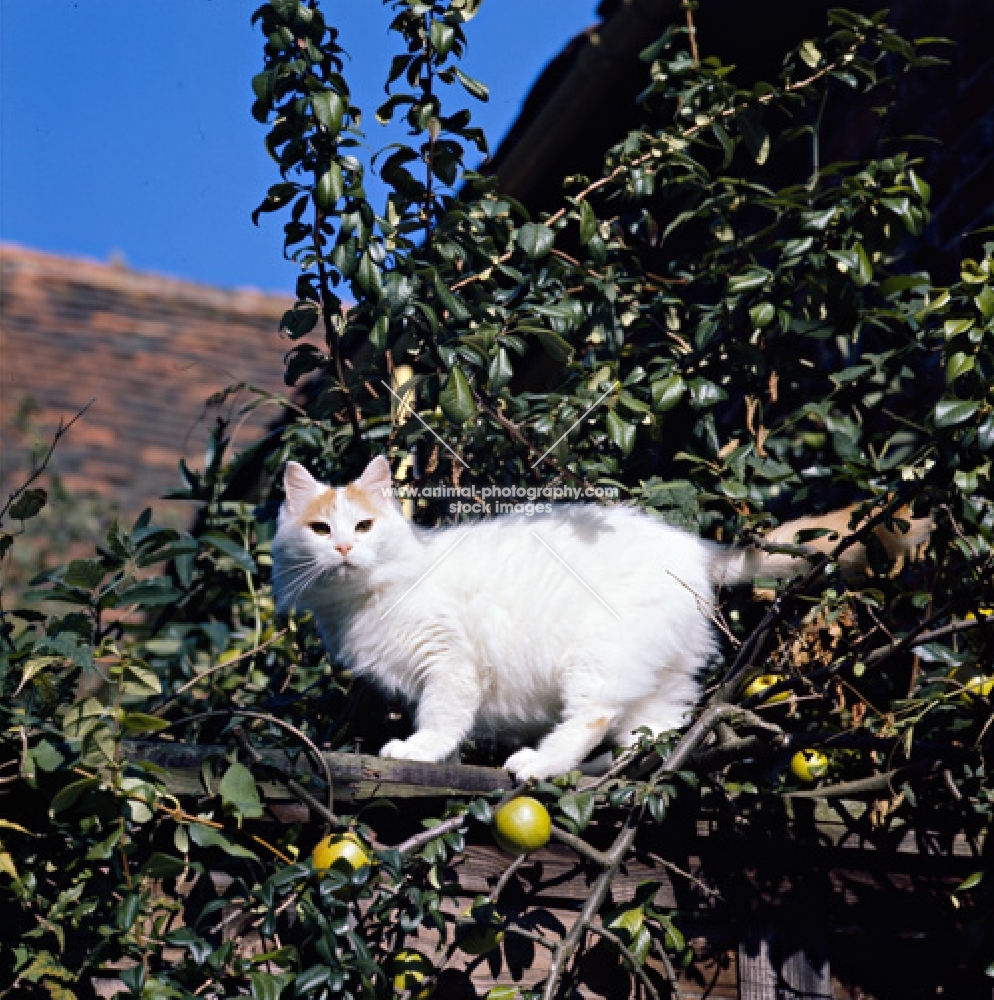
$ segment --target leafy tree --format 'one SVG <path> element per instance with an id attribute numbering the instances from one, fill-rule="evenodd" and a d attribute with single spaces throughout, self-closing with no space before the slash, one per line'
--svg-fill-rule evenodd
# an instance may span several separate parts
<path id="1" fill-rule="evenodd" d="M 288 386 L 306 379 L 307 399 L 259 445 L 230 458 L 223 424 L 203 471 L 181 470 L 199 518 L 193 532 L 156 527 L 146 511 L 130 529 L 115 525 L 95 554 L 36 577 L 34 596 L 66 609 L 4 608 L 0 638 L 3 921 L 0 966 L 12 996 L 88 996 L 94 975 L 118 977 L 131 997 L 391 995 L 393 954 L 423 933 L 443 967 L 468 923 L 499 922 L 505 937 L 550 950 L 552 965 L 538 995 L 565 993 L 594 942 L 615 950 L 647 996 L 665 996 L 667 975 L 694 955 L 650 883 L 627 908 L 612 909 L 608 892 L 628 852 L 665 831 L 675 809 L 708 801 L 738 811 L 791 794 L 870 796 L 889 814 L 986 829 L 992 805 L 983 752 L 990 742 L 990 457 L 994 434 L 994 283 L 990 245 L 946 287 L 902 267 L 903 254 L 928 222 L 929 185 L 908 152 L 857 163 L 821 163 L 819 137 L 824 107 L 861 94 L 886 102 L 894 77 L 929 66 L 932 56 L 877 17 L 832 11 L 826 36 L 787 54 L 778 78 L 743 88 L 731 68 L 698 53 L 686 28 L 674 27 L 646 50 L 645 125 L 609 151 L 600 176 L 564 178 L 562 206 L 536 219 L 465 159 L 485 142 L 455 92 L 486 100 L 487 88 L 458 68 L 475 0 L 392 0 L 396 54 L 378 120 L 402 119 L 409 140 L 364 161 L 366 131 L 346 81 L 338 35 L 314 1 L 272 0 L 253 15 L 267 41 L 253 106 L 280 174 L 256 212 L 283 214 L 286 254 L 301 265 L 294 306 L 284 316 Z M 290 769 L 322 747 L 349 749 L 384 736 L 305 621 L 276 619 L 268 580 L 281 463 L 293 456 L 334 481 L 354 476 L 371 453 L 386 453 L 413 485 L 569 486 L 607 491 L 723 541 L 759 538 L 772 519 L 857 503 L 851 532 L 768 605 L 736 592 L 723 596 L 721 625 L 728 642 L 691 729 L 634 747 L 594 782 L 573 773 L 533 789 L 553 813 L 554 835 L 597 873 L 579 922 L 559 935 L 500 909 L 496 890 L 461 917 L 452 860 L 491 823 L 496 797 L 454 802 L 401 843 L 386 844 L 373 816 L 334 814 L 319 769 L 292 786 L 332 828 L 354 828 L 377 863 L 317 878 L 308 856 L 314 832 L 259 822 L 266 749 L 291 747 Z M 157 732 L 227 748 L 196 789 L 173 788 L 131 741 Z M 902 530 L 910 513 L 936 520 L 929 550 L 918 563 L 895 568 L 873 540 L 876 525 Z M 47 498 L 30 482 L 3 507 L 2 555 Z M 992 959 L 982 870 L 961 889 L 976 916 L 976 966 Z M 828 772 L 812 793 L 786 765 L 797 750 L 823 752 Z M 240 910 L 263 951 L 250 955 L 220 929 L 228 908 Z M 868 574 L 843 578 L 838 558 L 857 542 L 868 549 Z M 414 515 L 428 525 L 454 515 L 445 501 L 421 499 Z M 389 187 L 385 204 L 372 205 L 363 182 L 372 169 Z M 259 504 L 238 487 L 256 467 L 266 472 Z M 759 672 L 774 675 L 774 687 L 743 694 Z M 803 176 L 791 176 L 797 149 L 807 152 Z"/>

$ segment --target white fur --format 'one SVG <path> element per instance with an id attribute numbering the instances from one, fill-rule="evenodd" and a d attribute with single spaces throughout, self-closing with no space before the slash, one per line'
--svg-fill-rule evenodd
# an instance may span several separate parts
<path id="1" fill-rule="evenodd" d="M 713 585 L 723 563 L 717 547 L 631 508 L 566 505 L 539 517 L 514 516 L 428 531 L 411 526 L 388 495 L 389 469 L 380 458 L 361 477 L 378 495 L 379 511 L 369 532 L 358 535 L 354 525 L 371 515 L 338 488 L 330 535 L 317 535 L 299 520 L 307 501 L 328 490 L 293 462 L 286 471 L 287 494 L 273 546 L 275 591 L 282 610 L 293 606 L 313 612 L 325 644 L 337 661 L 415 707 L 416 730 L 407 740 L 393 740 L 380 751 L 383 756 L 439 762 L 455 752 L 471 732 L 492 733 L 503 739 L 540 739 L 536 747 L 514 752 L 505 765 L 519 779 L 551 776 L 571 769 L 605 738 L 626 744 L 640 726 L 658 732 L 682 726 L 700 693 L 698 677 L 716 647 L 710 620 Z"/>

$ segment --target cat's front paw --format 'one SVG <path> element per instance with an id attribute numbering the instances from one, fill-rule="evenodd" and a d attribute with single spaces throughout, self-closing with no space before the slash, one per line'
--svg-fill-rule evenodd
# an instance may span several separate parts
<path id="1" fill-rule="evenodd" d="M 532 748 L 523 748 L 510 756 L 504 763 L 504 768 L 519 782 L 523 782 L 529 779 L 538 779 L 545 778 L 557 773 L 540 751 Z"/>
<path id="2" fill-rule="evenodd" d="M 455 751 L 456 747 L 450 739 L 442 739 L 435 733 L 419 732 L 404 740 L 396 739 L 390 741 L 381 748 L 379 755 L 387 758 L 437 763 L 443 761 Z"/>

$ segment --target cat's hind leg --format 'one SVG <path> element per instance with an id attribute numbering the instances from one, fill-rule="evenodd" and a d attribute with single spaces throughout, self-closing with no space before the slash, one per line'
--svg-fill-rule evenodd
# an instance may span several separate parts
<path id="1" fill-rule="evenodd" d="M 676 700 L 671 696 L 656 695 L 647 699 L 629 710 L 618 727 L 618 745 L 627 746 L 636 742 L 639 737 L 639 729 L 648 728 L 654 738 L 664 732 L 682 728 L 689 722 L 693 705 L 693 701 L 682 699 Z"/>

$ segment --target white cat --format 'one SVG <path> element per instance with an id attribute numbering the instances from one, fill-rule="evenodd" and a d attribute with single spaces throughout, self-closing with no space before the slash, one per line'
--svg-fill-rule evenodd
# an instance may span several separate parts
<path id="1" fill-rule="evenodd" d="M 328 651 L 344 665 L 415 707 L 416 731 L 406 740 L 391 740 L 381 751 L 382 756 L 439 762 L 454 753 L 471 732 L 491 733 L 504 740 L 541 738 L 536 748 L 519 749 L 504 765 L 520 780 L 569 771 L 606 738 L 625 744 L 642 725 L 658 733 L 682 725 L 700 693 L 698 677 L 716 647 L 710 620 L 714 581 L 727 567 L 718 547 L 630 508 L 566 505 L 539 517 L 514 516 L 426 531 L 407 522 L 391 495 L 391 473 L 385 458 L 375 458 L 355 483 L 335 489 L 321 484 L 296 462 L 287 463 L 284 501 L 273 546 L 274 584 L 280 608 L 312 611 Z"/>
<path id="2" fill-rule="evenodd" d="M 390 465 L 378 456 L 355 483 L 334 489 L 318 482 L 300 464 L 289 462 L 284 473 L 285 499 L 273 545 L 275 591 L 281 611 L 293 607 L 313 612 L 327 650 L 342 664 L 415 707 L 416 730 L 410 738 L 388 742 L 382 756 L 436 762 L 446 759 L 473 732 L 492 734 L 504 741 L 540 740 L 512 754 L 504 765 L 519 780 L 552 776 L 572 769 L 605 739 L 629 744 L 634 731 L 644 726 L 656 733 L 682 726 L 700 694 L 699 676 L 717 648 L 711 623 L 714 585 L 753 577 L 760 567 L 771 575 L 791 575 L 804 561 L 717 546 L 627 506 L 565 505 L 539 517 L 511 516 L 434 530 L 419 529 L 406 520 L 392 496 Z"/>

